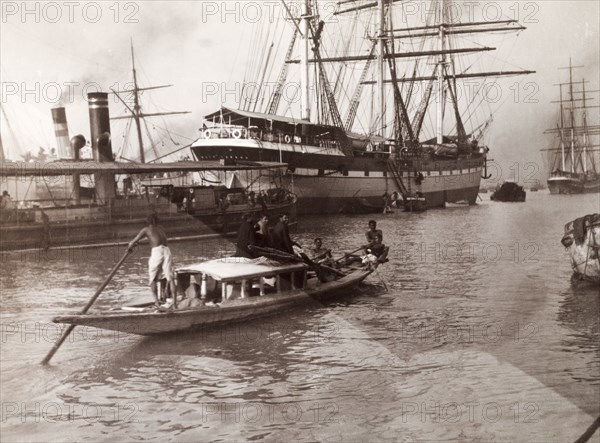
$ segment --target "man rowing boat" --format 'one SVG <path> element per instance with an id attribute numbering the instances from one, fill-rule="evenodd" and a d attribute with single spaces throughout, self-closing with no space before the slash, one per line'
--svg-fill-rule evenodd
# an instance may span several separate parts
<path id="1" fill-rule="evenodd" d="M 176 291 L 173 268 L 173 262 L 171 252 L 167 244 L 167 237 L 163 228 L 158 225 L 158 218 L 156 214 L 150 214 L 147 219 L 148 225 L 141 230 L 137 235 L 129 244 L 128 249 L 132 249 L 142 239 L 147 237 L 151 247 L 151 255 L 148 262 L 149 282 L 156 306 L 160 306 L 160 301 L 158 297 L 157 284 L 161 275 L 161 270 L 163 276 L 167 280 L 173 300 L 173 307 L 177 309 L 176 295 Z"/>
<path id="2" fill-rule="evenodd" d="M 383 236 L 382 230 L 378 229 L 377 228 L 377 222 L 374 220 L 370 220 L 368 223 L 369 229 L 365 234 L 368 244 L 372 244 L 375 240 L 376 235 L 378 234 L 382 236 Z"/>
<path id="3" fill-rule="evenodd" d="M 323 264 L 335 268 L 337 265 L 335 261 L 333 260 L 331 250 L 323 247 L 321 238 L 315 238 L 313 248 L 310 249 L 310 259 L 318 264 Z"/>

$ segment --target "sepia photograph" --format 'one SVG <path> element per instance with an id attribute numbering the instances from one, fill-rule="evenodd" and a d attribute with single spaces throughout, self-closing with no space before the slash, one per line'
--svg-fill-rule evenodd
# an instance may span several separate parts
<path id="1" fill-rule="evenodd" d="M 600 443 L 600 2 L 589 0 L 174 0 L 0 1 L 0 441 L 5 442 L 393 442 Z"/>

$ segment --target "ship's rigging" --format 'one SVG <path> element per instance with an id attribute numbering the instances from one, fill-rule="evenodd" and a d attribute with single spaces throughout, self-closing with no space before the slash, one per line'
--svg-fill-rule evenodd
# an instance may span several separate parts
<path id="1" fill-rule="evenodd" d="M 600 107 L 588 104 L 595 98 L 589 95 L 599 92 L 599 90 L 586 90 L 586 79 L 576 82 L 573 77 L 573 70 L 584 66 L 573 66 L 571 60 L 569 66 L 558 69 L 569 71 L 569 82 L 555 84 L 559 87 L 559 100 L 551 102 L 559 105 L 559 115 L 556 128 L 547 130 L 545 134 L 555 134 L 558 139 L 558 147 L 542 150 L 550 153 L 552 174 L 558 176 L 582 177 L 582 179 L 598 179 L 598 156 L 594 154 L 600 151 L 600 145 L 592 141 L 593 137 L 600 135 L 600 124 L 590 124 L 588 110 Z"/>
<path id="2" fill-rule="evenodd" d="M 449 103 L 454 122 L 450 138 L 457 144 L 466 146 L 471 141 L 481 139 L 481 131 L 475 137 L 475 129 L 484 127 L 492 112 L 486 110 L 483 123 L 472 120 L 485 102 L 474 103 L 475 97 L 469 103 L 459 89 L 458 81 L 526 75 L 535 71 L 520 69 L 474 70 L 484 53 L 497 50 L 494 45 L 473 44 L 461 45 L 454 40 L 481 34 L 505 36 L 523 31 L 525 27 L 510 18 L 491 21 L 470 20 L 461 22 L 446 12 L 451 4 L 450 0 L 434 0 L 429 9 L 437 13 L 428 15 L 425 25 L 409 25 L 393 11 L 397 1 L 385 0 L 362 2 L 351 0 L 337 2 L 340 9 L 333 14 L 341 21 L 331 29 L 320 14 L 318 1 L 302 0 L 302 15 L 294 18 L 286 0 L 281 0 L 293 32 L 283 60 L 275 58 L 269 51 L 266 60 L 282 64 L 264 110 L 265 114 L 289 113 L 294 118 L 293 103 L 287 103 L 287 109 L 282 109 L 282 97 L 291 80 L 289 65 L 300 65 L 300 112 L 294 116 L 320 124 L 331 124 L 351 132 L 360 124 L 361 131 L 374 140 L 389 140 L 401 146 L 416 148 L 420 140 L 430 137 L 422 132 L 427 125 L 438 145 L 446 143 L 449 131 L 445 106 Z M 282 34 L 268 30 L 263 33 L 268 49 L 276 43 L 275 36 Z M 262 102 L 261 90 L 249 99 L 255 106 L 249 109 L 246 102 L 241 106 L 245 110 L 256 110 L 256 102 Z M 463 65 L 456 60 L 460 54 L 480 57 Z M 256 78 L 265 81 L 266 66 L 262 66 Z M 372 122 L 366 125 L 363 116 Z M 266 62 L 264 55 L 257 57 Z M 280 30 L 280 23 L 273 27 Z M 429 110 L 435 101 L 435 109 Z M 314 98 L 311 106 L 309 97 Z M 299 48 L 299 56 L 294 54 Z"/>
<path id="3" fill-rule="evenodd" d="M 145 112 L 142 110 L 141 93 L 148 91 L 171 87 L 174 85 L 164 85 L 144 87 L 139 87 L 133 43 L 131 43 L 132 78 L 134 86 L 130 89 L 117 90 L 111 89 L 112 92 L 124 106 L 128 115 L 114 117 L 110 120 L 126 120 L 133 121 L 136 131 L 138 147 L 137 160 L 142 163 L 146 162 L 147 149 L 145 146 L 143 132 L 149 140 L 154 157 L 154 161 L 167 155 L 164 151 L 162 152 L 157 149 L 157 144 L 151 134 L 151 133 L 145 118 L 186 114 L 191 113 L 188 111 L 164 112 Z M 172 133 L 167 129 L 163 129 L 172 144 L 176 146 L 175 151 L 180 150 L 180 143 L 174 139 Z M 124 159 L 123 155 L 126 145 L 124 144 L 120 150 L 120 156 Z M 129 123 L 126 131 L 127 133 L 130 126 Z M 152 127 L 156 130 L 156 125 Z"/>

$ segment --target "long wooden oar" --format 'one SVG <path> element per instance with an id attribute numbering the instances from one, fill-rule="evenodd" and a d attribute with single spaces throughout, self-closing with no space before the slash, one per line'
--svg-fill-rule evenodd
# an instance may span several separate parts
<path id="1" fill-rule="evenodd" d="M 590 426 L 575 442 L 576 443 L 586 443 L 600 427 L 600 415 Z"/>
<path id="2" fill-rule="evenodd" d="M 313 270 L 316 270 L 322 268 L 329 272 L 336 274 L 339 276 L 346 276 L 346 274 L 340 271 L 324 265 L 316 263 L 312 260 L 304 253 L 299 256 L 271 248 L 259 247 L 251 245 L 249 247 L 251 251 L 258 253 L 268 258 L 272 258 L 278 260 L 301 262 L 308 264 Z"/>
<path id="3" fill-rule="evenodd" d="M 123 256 L 118 263 L 114 266 L 109 275 L 95 293 L 79 314 L 85 314 L 90 308 L 108 284 L 129 255 L 132 253 L 133 249 L 127 249 L 126 253 Z M 41 364 L 47 364 L 73 330 L 76 325 L 71 324 L 55 344 L 50 351 L 42 361 Z"/>
<path id="4" fill-rule="evenodd" d="M 335 260 L 336 263 L 357 252 L 365 248 L 362 246 L 358 248 L 357 249 L 350 252 L 346 253 L 341 257 Z"/>
<path id="5" fill-rule="evenodd" d="M 380 280 L 384 287 L 386 292 L 389 292 L 389 290 L 388 286 L 376 267 L 375 266 L 374 270 L 376 274 Z"/>

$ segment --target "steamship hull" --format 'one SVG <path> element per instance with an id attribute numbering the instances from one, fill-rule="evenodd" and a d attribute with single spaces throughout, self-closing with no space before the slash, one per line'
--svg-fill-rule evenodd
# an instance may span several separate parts
<path id="1" fill-rule="evenodd" d="M 152 208 L 140 206 L 126 213 L 107 214 L 106 207 L 91 208 L 87 207 L 49 208 L 44 211 L 51 221 L 45 225 L 41 220 L 40 209 L 22 209 L 5 212 L 0 220 L 0 253 L 12 251 L 89 248 L 104 246 L 125 245 L 133 238 L 146 223 L 146 216 Z M 215 210 L 200 210 L 191 215 L 184 213 L 158 213 L 159 219 L 170 241 L 194 239 L 205 239 L 224 236 L 232 236 L 236 234 L 241 222 L 241 216 L 247 212 L 257 218 L 264 212 L 274 221 L 280 213 L 289 215 L 291 226 L 296 224 L 296 208 L 294 200 L 269 205 L 266 212 L 260 206 L 236 205 L 229 207 L 226 212 Z"/>
<path id="2" fill-rule="evenodd" d="M 282 162 L 287 164 L 292 176 L 291 188 L 298 198 L 298 214 L 349 213 L 374 212 L 383 210 L 383 195 L 399 191 L 399 187 L 389 168 L 389 153 L 373 151 L 363 153 L 359 156 L 346 156 L 340 151 L 315 146 L 261 141 L 253 139 L 209 138 L 196 141 L 191 148 L 196 160 L 210 160 L 221 159 Z M 404 185 L 412 193 L 421 192 L 426 197 L 428 207 L 443 207 L 447 203 L 466 201 L 473 206 L 476 202 L 485 160 L 484 155 L 477 155 L 470 158 L 442 159 L 407 159 L 398 162 L 398 174 Z"/>

